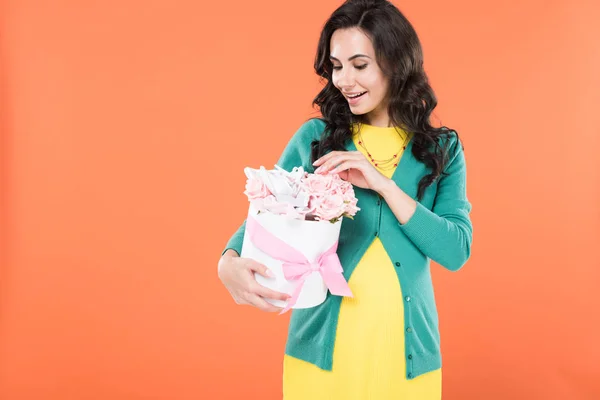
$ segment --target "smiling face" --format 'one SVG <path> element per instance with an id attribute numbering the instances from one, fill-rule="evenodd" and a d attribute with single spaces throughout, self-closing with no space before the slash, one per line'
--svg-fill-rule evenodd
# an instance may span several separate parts
<path id="1" fill-rule="evenodd" d="M 359 28 L 337 29 L 333 34 L 330 41 L 330 59 L 333 65 L 332 82 L 335 87 L 342 92 L 349 104 L 351 112 L 356 115 L 365 115 L 370 124 L 380 126 L 387 126 L 389 120 L 387 110 L 388 81 L 376 61 L 374 48 L 370 39 Z M 354 95 L 360 95 L 354 99 Z"/>

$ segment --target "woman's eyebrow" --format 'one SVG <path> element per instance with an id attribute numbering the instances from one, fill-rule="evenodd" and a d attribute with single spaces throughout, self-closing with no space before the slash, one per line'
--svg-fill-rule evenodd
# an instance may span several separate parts
<path id="1" fill-rule="evenodd" d="M 363 57 L 370 58 L 369 56 L 362 54 L 356 54 L 348 58 L 348 61 L 350 61 L 354 59 L 359 57 Z M 338 59 L 330 55 L 329 58 L 332 60 L 339 61 Z"/>

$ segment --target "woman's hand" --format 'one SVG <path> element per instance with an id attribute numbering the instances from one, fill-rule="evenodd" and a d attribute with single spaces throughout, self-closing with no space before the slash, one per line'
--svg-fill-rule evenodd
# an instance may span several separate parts
<path id="1" fill-rule="evenodd" d="M 236 252 L 232 250 L 228 250 L 220 259 L 218 265 L 218 275 L 220 279 L 232 296 L 236 304 L 245 305 L 251 305 L 258 308 L 263 311 L 272 312 L 281 311 L 282 309 L 271 304 L 264 300 L 264 298 L 287 301 L 290 296 L 288 294 L 274 291 L 261 285 L 255 280 L 253 271 L 263 276 L 270 278 L 267 267 L 249 258 L 239 257 Z"/>
<path id="2" fill-rule="evenodd" d="M 338 173 L 341 178 L 360 188 L 373 190 L 381 194 L 384 188 L 389 185 L 390 179 L 379 172 L 360 151 L 333 151 L 316 160 L 312 165 L 320 167 L 315 170 L 315 173 L 323 174 L 332 173 Z"/>

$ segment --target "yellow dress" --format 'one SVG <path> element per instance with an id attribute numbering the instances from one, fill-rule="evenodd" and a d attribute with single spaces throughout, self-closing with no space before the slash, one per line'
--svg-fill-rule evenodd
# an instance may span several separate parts
<path id="1" fill-rule="evenodd" d="M 429 372 L 410 380 L 406 379 L 403 297 L 394 266 L 378 237 L 376 237 L 357 265 L 348 282 L 354 297 L 344 297 L 341 304 L 333 355 L 332 371 L 323 370 L 313 364 L 288 355 L 284 355 L 283 374 L 283 400 L 441 400 L 442 369 Z M 360 132 L 364 144 L 375 159 L 386 159 L 391 157 L 406 143 L 407 133 L 399 129 L 362 125 Z M 356 148 L 366 156 L 366 152 L 359 144 L 356 126 L 353 137 Z M 377 169 L 390 179 L 395 169 L 384 170 Z"/>

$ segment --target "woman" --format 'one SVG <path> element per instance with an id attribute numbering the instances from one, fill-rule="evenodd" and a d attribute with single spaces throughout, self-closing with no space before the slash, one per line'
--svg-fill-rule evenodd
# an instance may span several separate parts
<path id="1" fill-rule="evenodd" d="M 331 15 L 320 36 L 315 63 L 315 71 L 327 83 L 312 103 L 320 107 L 323 118 L 309 120 L 293 135 L 277 164 L 288 170 L 301 164 L 310 173 L 336 173 L 354 185 L 360 210 L 353 220 L 344 218 L 340 234 L 338 254 L 354 298 L 328 295 L 325 302 L 316 308 L 292 310 L 284 360 L 283 392 L 286 400 L 303 399 L 441 399 L 441 361 L 438 320 L 429 266 L 432 259 L 451 271 L 459 270 L 470 257 L 472 237 L 471 205 L 466 196 L 466 168 L 463 150 L 455 130 L 431 127 L 429 118 L 437 103 L 424 71 L 421 45 L 413 27 L 395 6 L 384 0 L 348 0 Z M 254 271 L 268 276 L 265 266 L 239 256 L 245 227 L 245 222 L 228 243 L 219 264 L 219 276 L 238 304 L 250 304 L 266 311 L 279 311 L 263 298 L 286 299 L 287 295 L 262 288 L 252 277 Z"/>

